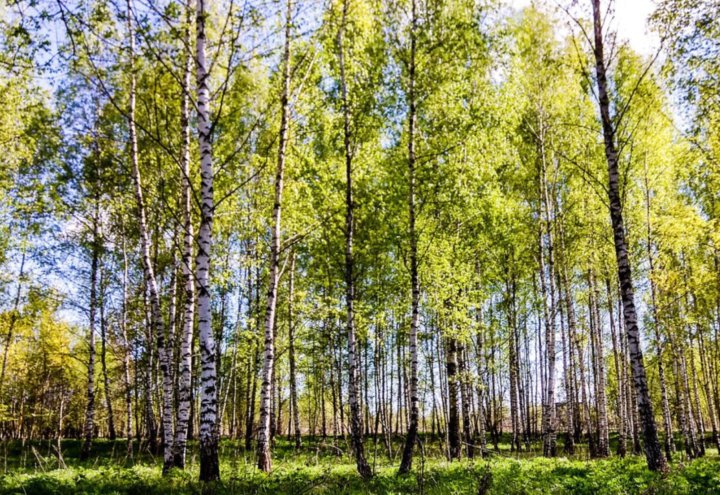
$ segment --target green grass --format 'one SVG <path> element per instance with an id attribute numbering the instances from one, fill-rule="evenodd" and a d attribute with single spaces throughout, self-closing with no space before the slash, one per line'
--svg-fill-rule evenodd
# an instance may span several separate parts
<path id="1" fill-rule="evenodd" d="M 223 441 L 221 449 L 221 473 L 223 481 L 209 492 L 220 494 L 321 494 L 334 495 L 357 494 L 411 494 L 416 495 L 477 494 L 481 483 L 489 485 L 488 494 L 584 494 L 593 495 L 618 494 L 720 494 L 720 460 L 714 450 L 705 458 L 687 462 L 676 460 L 665 477 L 648 471 L 642 457 L 632 456 L 625 459 L 589 460 L 574 458 L 511 457 L 504 449 L 483 460 L 472 459 L 449 463 L 440 456 L 440 446 L 427 442 L 426 457 L 416 456 L 413 473 L 402 477 L 396 476 L 397 462 L 378 452 L 383 448 L 370 441 L 367 446 L 370 462 L 375 464 L 376 477 L 366 484 L 359 478 L 350 457 L 319 441 L 306 441 L 303 448 L 297 452 L 286 440 L 278 440 L 274 454 L 274 470 L 269 476 L 256 470 L 252 453 L 245 452 L 237 442 Z M 161 476 L 160 460 L 145 453 L 132 460 L 125 458 L 124 443 L 98 440 L 94 448 L 94 457 L 84 462 L 78 461 L 79 442 L 67 440 L 63 445 L 63 455 L 67 468 L 60 468 L 54 451 L 49 443 L 10 443 L 0 447 L 0 459 L 7 467 L 5 473 L 0 475 L 0 494 L 130 494 L 145 495 L 202 493 L 203 487 L 197 480 L 198 460 L 194 448 L 190 453 L 186 472 L 175 471 L 165 477 Z M 339 447 L 348 452 L 343 442 Z"/>

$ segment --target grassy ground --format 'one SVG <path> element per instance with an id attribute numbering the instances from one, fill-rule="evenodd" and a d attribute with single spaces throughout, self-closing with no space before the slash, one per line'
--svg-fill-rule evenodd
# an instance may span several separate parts
<path id="1" fill-rule="evenodd" d="M 252 453 L 245 453 L 238 443 L 224 440 L 221 449 L 221 473 L 223 482 L 208 491 L 219 494 L 326 494 L 330 495 L 361 494 L 411 494 L 415 495 L 478 494 L 483 486 L 488 494 L 593 494 L 720 494 L 720 461 L 716 451 L 710 451 L 707 457 L 689 462 L 676 459 L 666 477 L 647 471 L 643 457 L 632 456 L 625 459 L 587 460 L 582 453 L 573 458 L 514 457 L 501 445 L 501 450 L 482 460 L 473 459 L 450 463 L 441 458 L 439 444 L 426 441 L 426 457 L 417 455 L 412 475 L 401 477 L 396 476 L 397 460 L 389 459 L 380 445 L 369 442 L 367 450 L 377 476 L 366 484 L 357 475 L 350 457 L 324 442 L 306 439 L 304 448 L 296 451 L 287 441 L 280 439 L 275 446 L 273 474 L 266 475 L 254 469 Z M 84 462 L 78 460 L 79 442 L 67 440 L 63 444 L 63 460 L 66 467 L 61 466 L 54 449 L 50 443 L 9 443 L 0 447 L 4 471 L 0 476 L 0 494 L 193 494 L 202 492 L 202 487 L 197 481 L 198 459 L 194 450 L 189 454 L 187 470 L 161 477 L 160 460 L 145 453 L 132 460 L 125 458 L 124 442 L 97 441 L 92 459 Z M 347 452 L 346 444 L 340 443 L 340 450 Z"/>

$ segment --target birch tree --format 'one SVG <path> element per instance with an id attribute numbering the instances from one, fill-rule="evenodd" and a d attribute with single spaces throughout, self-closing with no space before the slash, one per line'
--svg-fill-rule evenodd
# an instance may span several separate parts
<path id="1" fill-rule="evenodd" d="M 667 462 L 662 452 L 658 439 L 652 404 L 650 399 L 644 362 L 641 348 L 635 303 L 632 274 L 628 251 L 620 191 L 620 176 L 617 149 L 615 139 L 617 121 L 613 122 L 610 112 L 610 102 L 608 90 L 608 80 L 604 49 L 603 16 L 600 0 L 593 0 L 593 49 L 597 82 L 598 102 L 603 132 L 605 156 L 607 161 L 609 178 L 608 189 L 610 212 L 623 308 L 623 314 L 629 349 L 635 393 L 643 429 L 645 455 L 650 469 L 656 471 L 666 471 Z"/>
<path id="2" fill-rule="evenodd" d="M 216 343 L 212 325 L 210 270 L 213 237 L 212 233 L 214 212 L 212 134 L 211 120 L 210 77 L 206 49 L 207 40 L 206 25 L 208 18 L 206 0 L 196 0 L 196 66 L 198 141 L 200 153 L 201 197 L 199 238 L 196 259 L 196 270 L 200 361 L 200 429 L 199 433 L 200 449 L 200 480 L 204 482 L 219 481 L 218 437 L 216 427 L 218 408 L 218 398 L 216 356 Z"/>
<path id="3" fill-rule="evenodd" d="M 173 448 L 173 466 L 183 469 L 185 465 L 186 445 L 190 414 L 190 403 L 192 399 L 191 381 L 192 377 L 192 351 L 195 304 L 195 280 L 192 264 L 194 240 L 192 217 L 192 193 L 190 165 L 191 160 L 190 151 L 191 140 L 190 119 L 190 99 L 192 68 L 191 28 L 192 24 L 192 1 L 188 0 L 185 6 L 186 16 L 184 23 L 184 46 L 185 60 L 182 84 L 181 120 L 182 138 L 181 171 L 183 222 L 182 227 L 183 237 L 181 266 L 183 293 L 182 329 L 180 343 L 177 392 L 178 401 Z"/>
<path id="4" fill-rule="evenodd" d="M 270 449 L 270 431 L 272 386 L 275 361 L 275 318 L 280 270 L 280 256 L 282 238 L 281 221 L 283 186 L 288 138 L 290 86 L 291 66 L 292 2 L 287 0 L 286 5 L 285 32 L 284 46 L 281 65 L 282 69 L 281 116 L 275 184 L 269 265 L 269 274 L 264 329 L 264 356 L 260 397 L 260 416 L 257 435 L 257 446 L 258 468 L 268 473 L 273 468 Z"/>
<path id="5" fill-rule="evenodd" d="M 132 173 L 135 190 L 135 196 L 141 243 L 140 248 L 145 282 L 148 292 L 150 304 L 150 316 L 151 334 L 157 345 L 162 377 L 162 412 L 163 434 L 163 471 L 166 472 L 172 466 L 173 398 L 173 384 L 166 340 L 164 319 L 161 312 L 160 294 L 151 255 L 151 243 L 147 220 L 145 202 L 140 167 L 140 160 L 137 137 L 135 108 L 136 104 L 135 49 L 135 32 L 133 26 L 134 13 L 130 0 L 127 1 L 127 28 L 129 43 L 129 58 L 130 86 L 127 118 L 130 137 L 130 149 Z"/>

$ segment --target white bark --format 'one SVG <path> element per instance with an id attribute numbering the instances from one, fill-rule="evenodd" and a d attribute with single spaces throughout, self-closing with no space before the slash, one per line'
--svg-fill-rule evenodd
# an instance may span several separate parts
<path id="1" fill-rule="evenodd" d="M 602 14 L 600 0 L 592 0 L 595 67 L 598 96 L 598 102 L 603 132 L 605 153 L 608 166 L 608 196 L 619 280 L 620 284 L 624 318 L 634 386 L 638 409 L 642 424 L 647 463 L 650 470 L 663 472 L 667 470 L 667 463 L 660 446 L 648 386 L 638 327 L 631 267 L 627 244 L 620 192 L 620 175 L 615 133 L 616 125 L 611 117 L 606 62 L 604 56 Z"/>
<path id="2" fill-rule="evenodd" d="M 295 261 L 295 253 L 291 252 L 290 269 L 289 294 L 288 308 L 289 344 L 288 342 L 290 390 L 290 406 L 292 410 L 292 418 L 295 442 L 295 447 L 300 448 L 302 444 L 300 421 L 297 392 L 296 365 L 295 352 L 295 341 L 294 300 Z"/>
<path id="3" fill-rule="evenodd" d="M 551 225 L 553 213 L 548 191 L 547 176 L 547 159 L 545 146 L 546 128 L 544 120 L 541 114 L 539 125 L 538 145 L 540 153 L 540 194 L 541 202 L 539 240 L 540 279 L 543 298 L 543 317 L 545 325 L 546 373 L 545 390 L 543 396 L 542 424 L 543 432 L 543 452 L 546 457 L 554 457 L 556 453 L 556 426 L 555 381 L 556 356 L 555 339 L 555 298 L 553 240 Z"/>
<path id="4" fill-rule="evenodd" d="M 196 260 L 199 338 L 201 366 L 200 383 L 200 427 L 199 431 L 200 449 L 200 481 L 219 481 L 219 471 L 217 447 L 218 443 L 215 426 L 217 419 L 217 389 L 216 344 L 211 321 L 212 314 L 210 290 L 210 270 L 214 208 L 212 148 L 211 139 L 210 100 L 208 63 L 206 57 L 206 35 L 205 28 L 207 13 L 205 0 L 198 0 L 196 10 L 197 15 L 196 62 L 198 122 L 198 133 L 200 153 L 201 179 L 201 219 L 199 233 L 199 248 Z"/>
<path id="5" fill-rule="evenodd" d="M 285 42 L 283 58 L 283 86 L 281 98 L 281 119 L 278 156 L 275 183 L 275 193 L 273 213 L 272 239 L 270 249 L 270 268 L 265 321 L 264 348 L 264 359 L 262 375 L 260 407 L 260 416 L 258 428 L 258 468 L 266 472 L 270 471 L 272 467 L 270 448 L 270 429 L 272 390 L 274 363 L 274 329 L 277 298 L 277 290 L 279 278 L 279 259 L 281 240 L 281 211 L 289 116 L 290 72 L 290 46 L 292 2 L 288 0 L 287 5 L 285 33 Z"/>
<path id="6" fill-rule="evenodd" d="M 122 297 L 121 329 L 123 341 L 123 376 L 125 391 L 126 435 L 127 439 L 127 454 L 132 460 L 133 454 L 133 439 L 132 406 L 132 390 L 130 376 L 131 347 L 128 336 L 127 327 L 127 307 L 128 295 L 127 291 L 128 279 L 128 266 L 127 253 L 125 245 L 125 238 L 123 229 L 122 246 L 123 262 Z"/>
<path id="7" fill-rule="evenodd" d="M 162 407 L 164 472 L 172 465 L 172 446 L 173 386 L 171 372 L 165 342 L 165 327 L 161 311 L 160 297 L 151 257 L 151 250 L 139 163 L 139 155 L 135 119 L 136 93 L 136 82 L 134 62 L 134 53 L 135 47 L 132 21 L 133 15 L 130 0 L 127 1 L 127 25 L 130 44 L 129 64 L 130 78 L 130 92 L 128 120 L 131 149 L 131 157 L 141 243 L 141 252 L 144 276 L 150 301 L 152 334 L 157 344 L 160 367 L 163 382 Z"/>
<path id="8" fill-rule="evenodd" d="M 352 168 L 353 164 L 353 149 L 349 103 L 345 69 L 344 46 L 344 36 L 349 0 L 344 0 L 341 25 L 337 37 L 338 58 L 343 112 L 345 161 L 346 169 L 346 212 L 345 233 L 346 237 L 345 254 L 346 311 L 347 317 L 346 326 L 348 337 L 348 366 L 349 370 L 348 387 L 350 414 L 351 438 L 358 472 L 365 479 L 372 478 L 372 471 L 365 458 L 363 440 L 363 435 L 359 401 L 357 345 L 354 302 L 355 296 L 353 243 L 354 239 L 354 205 Z"/>
<path id="9" fill-rule="evenodd" d="M 187 15 L 185 34 L 186 57 L 183 82 L 183 91 L 181 113 L 181 122 L 183 139 L 182 172 L 183 244 L 181 267 L 184 292 L 182 329 L 178 373 L 178 403 L 174 444 L 173 448 L 174 466 L 182 469 L 185 465 L 186 447 L 192 396 L 191 382 L 192 374 L 192 349 L 195 302 L 195 285 L 192 267 L 192 253 L 194 240 L 191 209 L 190 156 L 190 90 L 192 66 L 192 57 L 190 49 L 190 37 L 192 1 L 186 3 Z"/>

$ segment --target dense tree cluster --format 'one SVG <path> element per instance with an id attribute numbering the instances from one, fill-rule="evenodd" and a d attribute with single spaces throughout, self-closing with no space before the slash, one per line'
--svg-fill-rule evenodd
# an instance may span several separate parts
<path id="1" fill-rule="evenodd" d="M 664 471 L 677 456 L 697 457 L 720 445 L 720 128 L 718 3 L 714 0 L 661 0 L 650 22 L 663 42 L 657 54 L 639 55 L 614 30 L 612 2 L 536 2 L 520 12 L 494 0 L 359 0 L 251 2 L 73 0 L 18 2 L 0 8 L 0 144 L 0 335 L 0 433 L 5 438 L 49 438 L 83 437 L 83 456 L 91 456 L 96 437 L 126 438 L 128 455 L 140 448 L 163 454 L 164 470 L 184 467 L 188 440 L 199 439 L 202 481 L 219 479 L 218 444 L 221 437 L 240 439 L 262 470 L 271 471 L 273 438 L 288 435 L 299 449 L 307 435 L 351 448 L 361 477 L 373 477 L 364 439 L 370 437 L 407 473 L 425 438 L 437 438 L 447 459 L 486 455 L 510 431 L 513 451 L 526 451 L 539 439 L 544 456 L 573 454 L 578 444 L 587 444 L 591 457 L 645 453 L 650 469 Z M 611 452 L 610 432 L 618 435 L 617 452 Z"/>

